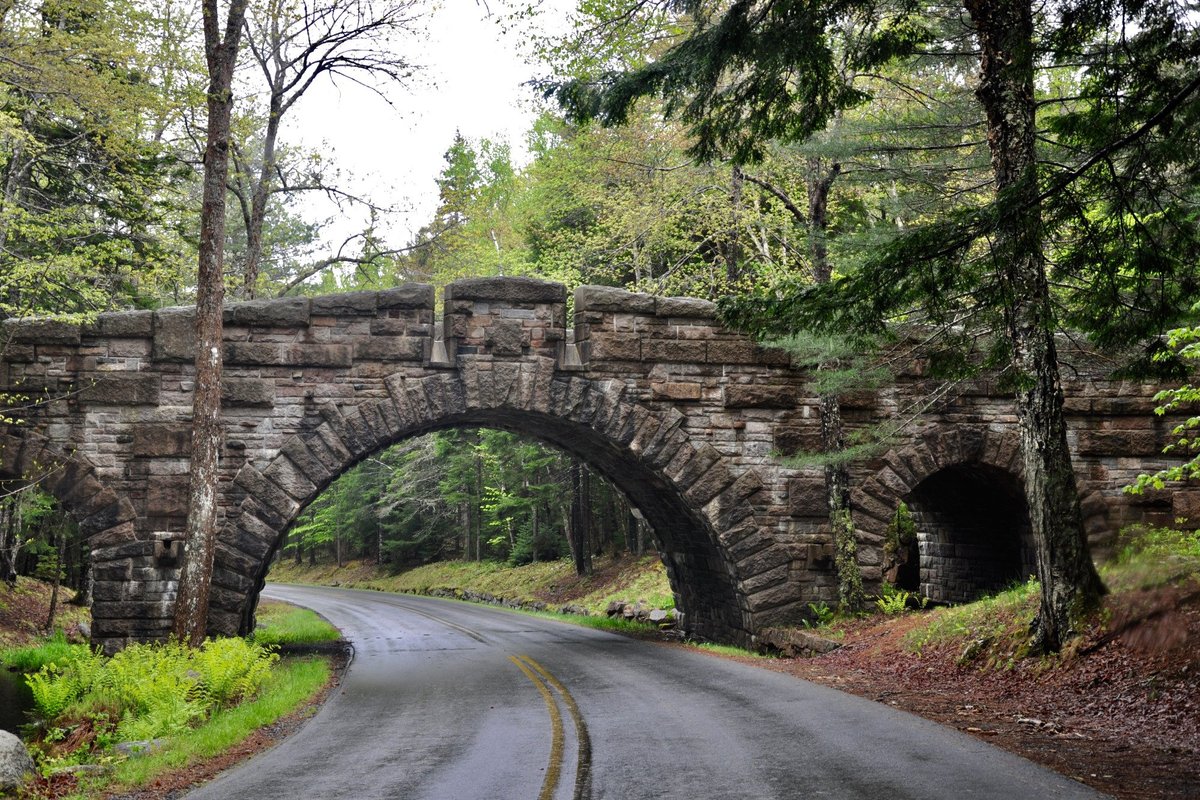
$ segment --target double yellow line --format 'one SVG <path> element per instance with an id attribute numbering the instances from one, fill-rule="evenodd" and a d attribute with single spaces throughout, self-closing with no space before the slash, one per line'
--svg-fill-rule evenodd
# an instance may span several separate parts
<path id="1" fill-rule="evenodd" d="M 564 758 L 565 733 L 562 716 L 551 688 L 558 693 L 570 716 L 576 732 L 577 748 L 576 775 L 573 800 L 589 800 L 591 793 L 591 744 L 585 723 L 574 698 L 561 682 L 530 656 L 509 656 L 511 660 L 538 689 L 547 707 L 551 719 L 552 735 L 551 750 L 549 763 L 538 800 L 552 800 L 561 775 Z"/>

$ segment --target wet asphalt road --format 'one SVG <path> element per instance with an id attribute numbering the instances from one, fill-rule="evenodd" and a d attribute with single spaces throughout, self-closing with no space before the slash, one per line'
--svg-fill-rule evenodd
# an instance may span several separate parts
<path id="1" fill-rule="evenodd" d="M 315 609 L 340 628 L 354 644 L 355 655 L 339 689 L 312 721 L 291 738 L 187 795 L 192 800 L 336 798 L 426 800 L 566 800 L 662 798 L 672 800 L 767 800 L 771 798 L 869 798 L 883 800 L 954 798 L 1100 798 L 1086 787 L 968 736 L 872 702 L 771 672 L 693 652 L 486 607 L 418 597 L 348 590 L 271 585 L 264 594 Z"/>

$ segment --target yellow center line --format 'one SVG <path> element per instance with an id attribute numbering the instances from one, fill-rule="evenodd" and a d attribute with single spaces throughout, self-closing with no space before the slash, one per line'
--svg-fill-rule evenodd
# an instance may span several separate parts
<path id="1" fill-rule="evenodd" d="M 564 700 L 576 729 L 578 752 L 574 800 L 587 800 L 591 795 L 591 778 L 590 774 L 591 756 L 590 738 L 581 713 L 575 700 L 565 686 L 551 673 L 530 656 L 524 655 L 519 657 L 534 669 L 548 683 L 556 689 Z"/>
<path id="2" fill-rule="evenodd" d="M 561 772 L 563 760 L 564 733 L 561 715 L 551 692 L 532 670 L 516 656 L 509 656 L 510 660 L 533 682 L 541 694 L 551 717 L 552 735 L 552 743 L 549 763 L 541 791 L 538 800 L 552 800 Z"/>

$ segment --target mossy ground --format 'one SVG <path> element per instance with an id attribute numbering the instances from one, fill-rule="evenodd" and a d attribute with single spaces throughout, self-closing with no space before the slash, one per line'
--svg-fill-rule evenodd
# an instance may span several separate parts
<path id="1" fill-rule="evenodd" d="M 448 561 L 422 566 L 394 575 L 374 564 L 356 561 L 339 568 L 334 565 L 298 565 L 288 560 L 281 560 L 272 566 L 267 579 L 274 581 L 425 594 L 436 589 L 482 592 L 507 599 L 544 603 L 553 608 L 569 604 L 581 607 L 593 614 L 602 614 L 610 601 L 642 601 L 650 607 L 668 609 L 675 604 L 663 564 L 657 556 L 617 557 L 602 556 L 595 559 L 593 575 L 577 576 L 570 561 L 563 560 L 513 567 L 497 562 Z"/>

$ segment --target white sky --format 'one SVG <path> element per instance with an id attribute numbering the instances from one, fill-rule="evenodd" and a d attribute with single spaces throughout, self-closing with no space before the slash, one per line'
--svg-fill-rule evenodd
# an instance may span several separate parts
<path id="1" fill-rule="evenodd" d="M 392 247 L 407 244 L 411 234 L 429 220 L 438 203 L 435 179 L 444 165 L 443 157 L 457 130 L 472 141 L 483 137 L 508 142 L 519 165 L 527 158 L 524 135 L 535 117 L 534 91 L 520 84 L 535 76 L 536 69 L 520 58 L 520 32 L 502 33 L 497 15 L 504 10 L 493 0 L 489 19 L 484 3 L 473 0 L 445 0 L 429 19 L 427 40 L 414 43 L 413 60 L 427 67 L 408 91 L 393 86 L 387 90 L 395 109 L 366 89 L 344 82 L 341 86 L 314 85 L 294 109 L 285 133 L 286 142 L 324 151 L 351 179 L 343 178 L 340 185 L 371 197 L 378 204 L 399 209 L 382 222 L 384 238 Z M 542 0 L 545 11 L 537 24 L 560 30 L 575 0 Z M 331 243 L 361 230 L 367 216 L 361 211 L 333 224 L 324 238 Z M 326 216 L 333 212 L 327 207 L 313 207 L 314 216 Z"/>

